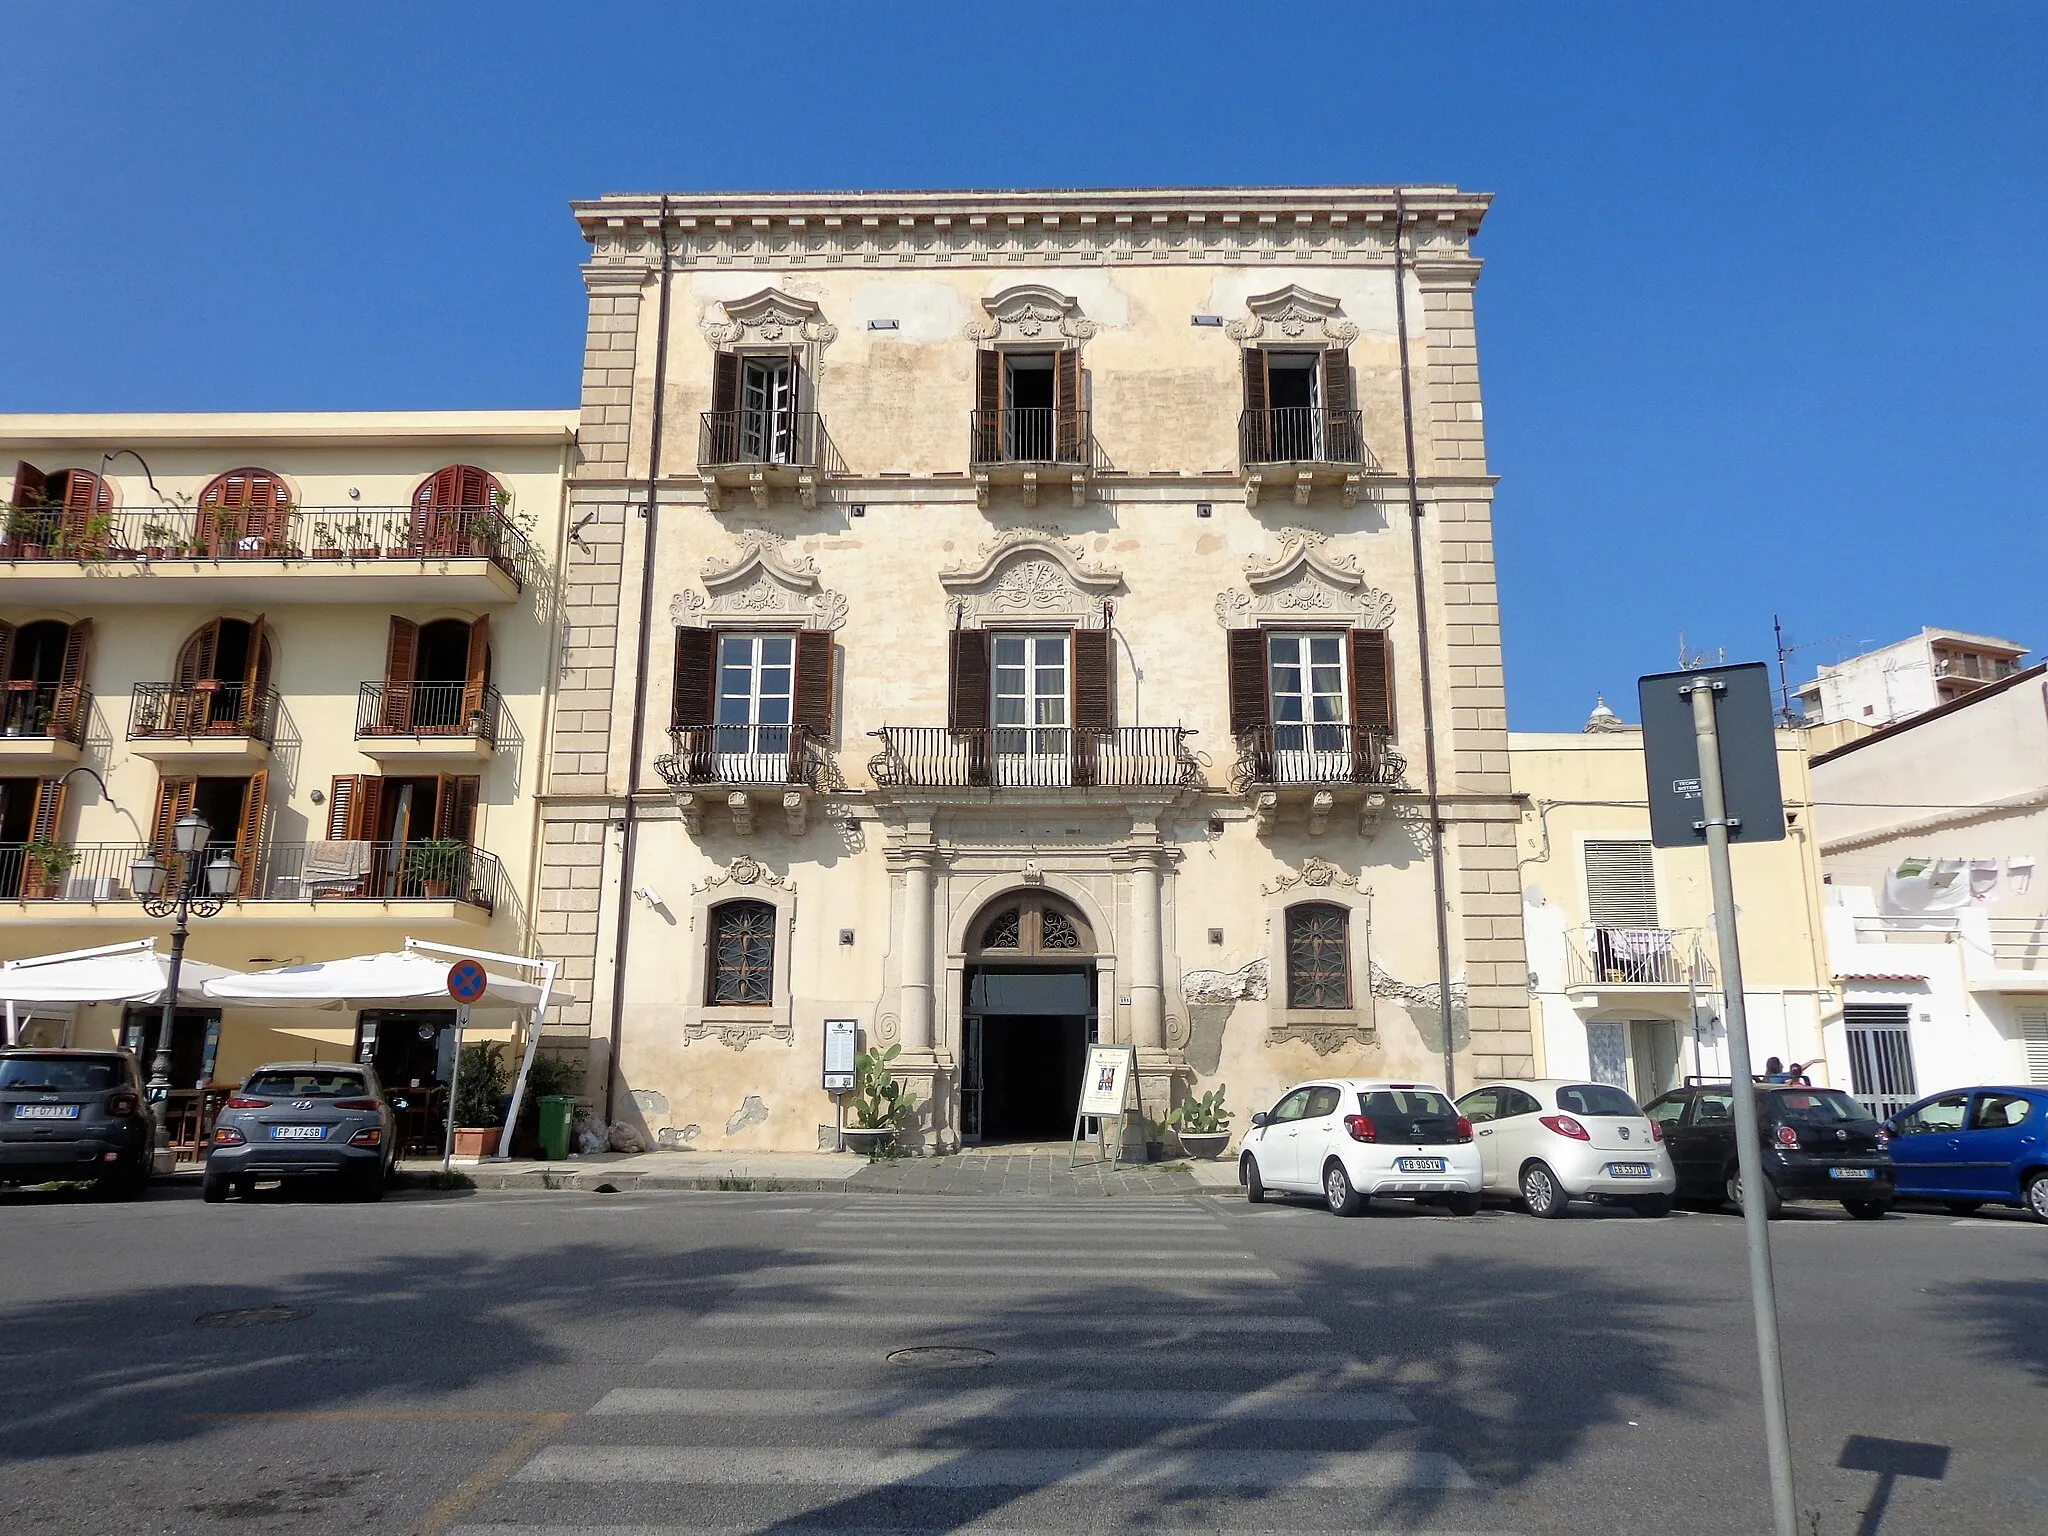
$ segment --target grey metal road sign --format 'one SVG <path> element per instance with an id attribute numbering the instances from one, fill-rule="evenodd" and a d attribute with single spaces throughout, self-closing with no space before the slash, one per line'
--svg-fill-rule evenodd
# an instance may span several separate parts
<path id="1" fill-rule="evenodd" d="M 1639 680 L 1639 700 L 1644 739 L 1653 844 L 1660 847 L 1701 847 L 1705 845 L 1698 744 L 1689 688 L 1702 680 L 1714 691 L 1717 731 L 1731 843 L 1778 841 L 1787 835 L 1776 754 L 1775 727 L 1768 670 L 1763 662 L 1642 676 Z"/>

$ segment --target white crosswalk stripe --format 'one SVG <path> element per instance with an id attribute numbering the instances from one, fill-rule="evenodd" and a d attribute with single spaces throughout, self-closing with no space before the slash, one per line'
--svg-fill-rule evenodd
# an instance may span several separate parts
<path id="1" fill-rule="evenodd" d="M 726 1273 L 678 1276 L 678 1325 L 667 1342 L 470 1512 L 453 1536 L 932 1536 L 941 1531 L 1041 1536 L 1120 1526 L 1232 1536 L 1445 1536 L 1473 1521 L 1483 1493 L 1454 1458 L 1435 1450 L 1394 1383 L 1375 1378 L 1220 1219 L 1190 1201 L 979 1205 L 951 1198 L 849 1202 L 816 1221 L 796 1248 L 766 1248 Z"/>

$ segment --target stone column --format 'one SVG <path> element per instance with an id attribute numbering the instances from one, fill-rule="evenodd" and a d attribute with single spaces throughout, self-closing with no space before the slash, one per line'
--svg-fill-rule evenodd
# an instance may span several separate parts
<path id="1" fill-rule="evenodd" d="M 1164 995 L 1162 975 L 1160 913 L 1160 872 L 1157 849 L 1135 849 L 1129 867 L 1131 928 L 1130 941 L 1123 956 L 1128 966 L 1132 1042 L 1141 1052 L 1164 1048 Z"/>
<path id="2" fill-rule="evenodd" d="M 933 896 L 937 850 L 928 827 L 911 832 L 916 841 L 905 840 L 894 860 L 904 876 L 904 937 L 901 977 L 904 1051 L 929 1057 L 936 1048 L 935 955 Z"/>

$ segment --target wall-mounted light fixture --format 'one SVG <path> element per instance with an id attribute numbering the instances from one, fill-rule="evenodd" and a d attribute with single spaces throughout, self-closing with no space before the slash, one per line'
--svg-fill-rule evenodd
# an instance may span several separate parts
<path id="1" fill-rule="evenodd" d="M 1213 517 L 1213 505 L 1209 502 L 1197 502 L 1195 509 L 1195 515 L 1201 520 Z"/>

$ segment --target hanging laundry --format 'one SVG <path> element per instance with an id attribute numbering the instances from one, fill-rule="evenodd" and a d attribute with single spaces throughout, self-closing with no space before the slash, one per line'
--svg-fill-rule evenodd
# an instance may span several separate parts
<path id="1" fill-rule="evenodd" d="M 1925 872 L 1907 875 L 1897 871 L 1888 871 L 1885 877 L 1884 910 L 1890 914 L 1907 916 L 1947 912 L 1966 908 L 1970 900 L 1969 882 L 1961 877 L 1961 862 L 1944 877 L 1935 869 L 1926 867 L 1925 861 L 1920 861 Z"/>
<path id="2" fill-rule="evenodd" d="M 1992 858 L 1969 860 L 1969 888 L 1972 899 L 1979 901 L 1987 901 L 1998 886 L 2001 866 L 1999 859 Z"/>
<path id="3" fill-rule="evenodd" d="M 1895 873 L 1902 878 L 1911 878 L 1923 874 L 1929 867 L 1932 862 L 1929 858 L 1911 857 L 1902 862 Z"/>
<path id="4" fill-rule="evenodd" d="M 2013 856 L 2006 860 L 2006 876 L 2010 893 L 2016 895 L 2025 895 L 2029 890 L 2036 861 L 2030 856 Z"/>

